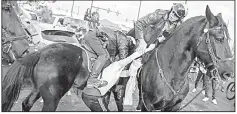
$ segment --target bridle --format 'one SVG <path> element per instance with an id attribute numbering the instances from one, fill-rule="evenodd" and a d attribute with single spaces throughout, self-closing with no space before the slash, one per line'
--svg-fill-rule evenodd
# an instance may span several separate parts
<path id="1" fill-rule="evenodd" d="M 207 64 L 205 68 L 208 69 L 212 66 L 214 66 L 214 68 L 210 70 L 212 76 L 214 76 L 214 71 L 216 71 L 217 77 L 219 82 L 221 80 L 217 67 L 217 63 L 219 62 L 226 61 L 230 61 L 234 59 L 233 57 L 229 58 L 222 59 L 216 56 L 213 50 L 213 47 L 212 46 L 209 32 L 213 30 L 219 30 L 223 28 L 223 23 L 220 28 L 218 25 L 217 27 L 209 28 L 209 23 L 208 21 L 204 30 L 203 31 L 203 35 L 202 33 L 201 37 L 199 37 L 197 45 L 198 48 L 200 44 L 203 39 L 203 36 L 206 35 L 206 38 L 205 43 L 207 44 L 208 48 L 208 52 L 212 60 L 212 62 Z M 223 37 L 226 38 L 226 37 L 227 36 Z"/>

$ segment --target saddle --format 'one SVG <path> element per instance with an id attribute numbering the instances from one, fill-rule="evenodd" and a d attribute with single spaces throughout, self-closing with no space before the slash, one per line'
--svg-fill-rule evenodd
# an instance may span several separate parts
<path id="1" fill-rule="evenodd" d="M 90 48 L 88 43 L 83 39 L 81 41 L 81 46 L 83 50 L 84 50 L 86 54 L 87 60 L 88 64 L 87 62 L 88 70 L 90 71 L 90 73 L 93 67 L 93 65 L 95 61 L 97 58 L 97 56 L 91 48 Z"/>
<path id="2" fill-rule="evenodd" d="M 83 38 L 81 41 L 81 48 L 85 51 L 87 59 L 88 64 L 87 62 L 88 69 L 91 73 L 94 64 L 97 58 L 97 56 L 95 52 L 94 52 L 92 48 L 91 49 L 89 45 Z M 101 70 L 103 71 L 103 69 L 110 65 L 111 61 L 112 61 L 111 58 L 106 62 L 107 63 L 103 66 L 105 67 Z"/>

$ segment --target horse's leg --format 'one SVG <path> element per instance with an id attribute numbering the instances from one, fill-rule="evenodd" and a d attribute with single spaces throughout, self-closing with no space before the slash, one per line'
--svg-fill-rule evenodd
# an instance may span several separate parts
<path id="1" fill-rule="evenodd" d="M 28 111 L 26 112 L 30 111 L 30 110 L 35 102 L 40 98 L 40 93 L 38 88 L 34 88 L 32 91 L 22 103 L 22 111 Z"/>
<path id="2" fill-rule="evenodd" d="M 145 106 L 142 102 L 142 100 L 140 105 L 139 103 L 141 110 L 141 112 L 148 112 L 148 111 Z M 139 102 L 140 102 L 140 101 L 139 100 Z"/>
<path id="3" fill-rule="evenodd" d="M 104 95 L 102 100 L 104 105 L 108 112 L 110 111 L 108 107 L 110 100 L 111 91 L 110 90 Z"/>
<path id="4" fill-rule="evenodd" d="M 173 106 L 169 106 L 162 110 L 162 112 L 175 112 L 179 110 L 181 105 L 181 102 L 178 103 Z"/>
<path id="5" fill-rule="evenodd" d="M 102 106 L 101 108 L 98 98 L 99 100 L 99 97 L 88 95 L 82 92 L 82 99 L 88 108 L 93 112 L 102 112 L 103 111 Z"/>
<path id="6" fill-rule="evenodd" d="M 54 89 L 56 88 L 52 86 L 47 87 L 50 89 L 45 88 L 41 88 L 40 91 L 40 93 L 42 96 L 44 103 L 42 111 L 55 111 L 61 98 L 63 95 L 59 95 L 61 94 L 57 92 L 58 91 Z"/>
<path id="7" fill-rule="evenodd" d="M 60 84 L 58 78 L 60 78 L 59 75 L 58 77 L 51 79 L 51 81 L 47 82 L 42 86 L 40 88 L 40 93 L 43 99 L 44 103 L 44 105 L 42 111 L 55 111 L 57 107 L 60 100 L 71 87 L 73 83 L 74 80 L 65 80 L 63 84 Z M 66 77 L 66 76 L 62 76 L 62 77 Z M 70 76 L 68 76 L 68 77 L 72 77 Z M 52 81 L 53 79 L 55 81 Z"/>
<path id="8" fill-rule="evenodd" d="M 125 93 L 126 85 L 129 79 L 129 77 L 121 77 L 119 80 L 118 84 L 116 85 L 114 91 L 113 89 L 114 98 L 116 102 L 118 111 L 121 112 L 123 111 L 123 99 L 125 95 Z"/>

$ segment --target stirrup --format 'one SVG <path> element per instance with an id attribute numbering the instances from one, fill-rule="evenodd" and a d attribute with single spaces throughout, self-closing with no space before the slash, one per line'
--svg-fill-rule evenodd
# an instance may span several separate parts
<path id="1" fill-rule="evenodd" d="M 108 82 L 104 80 L 100 80 L 100 82 L 95 84 L 96 86 L 94 87 L 99 88 L 106 86 L 107 84 L 108 86 Z"/>
<path id="2" fill-rule="evenodd" d="M 105 86 L 109 83 L 108 82 L 104 80 L 100 80 L 99 82 L 89 85 L 85 86 L 88 88 L 100 88 Z"/>

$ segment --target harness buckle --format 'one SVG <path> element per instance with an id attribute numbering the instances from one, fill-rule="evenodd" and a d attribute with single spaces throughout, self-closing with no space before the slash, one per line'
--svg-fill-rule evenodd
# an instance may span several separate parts
<path id="1" fill-rule="evenodd" d="M 204 33 L 207 33 L 208 31 L 208 29 L 206 27 L 204 30 Z"/>
<path id="2" fill-rule="evenodd" d="M 162 73 L 164 71 L 161 69 L 159 69 L 159 73 Z"/>

